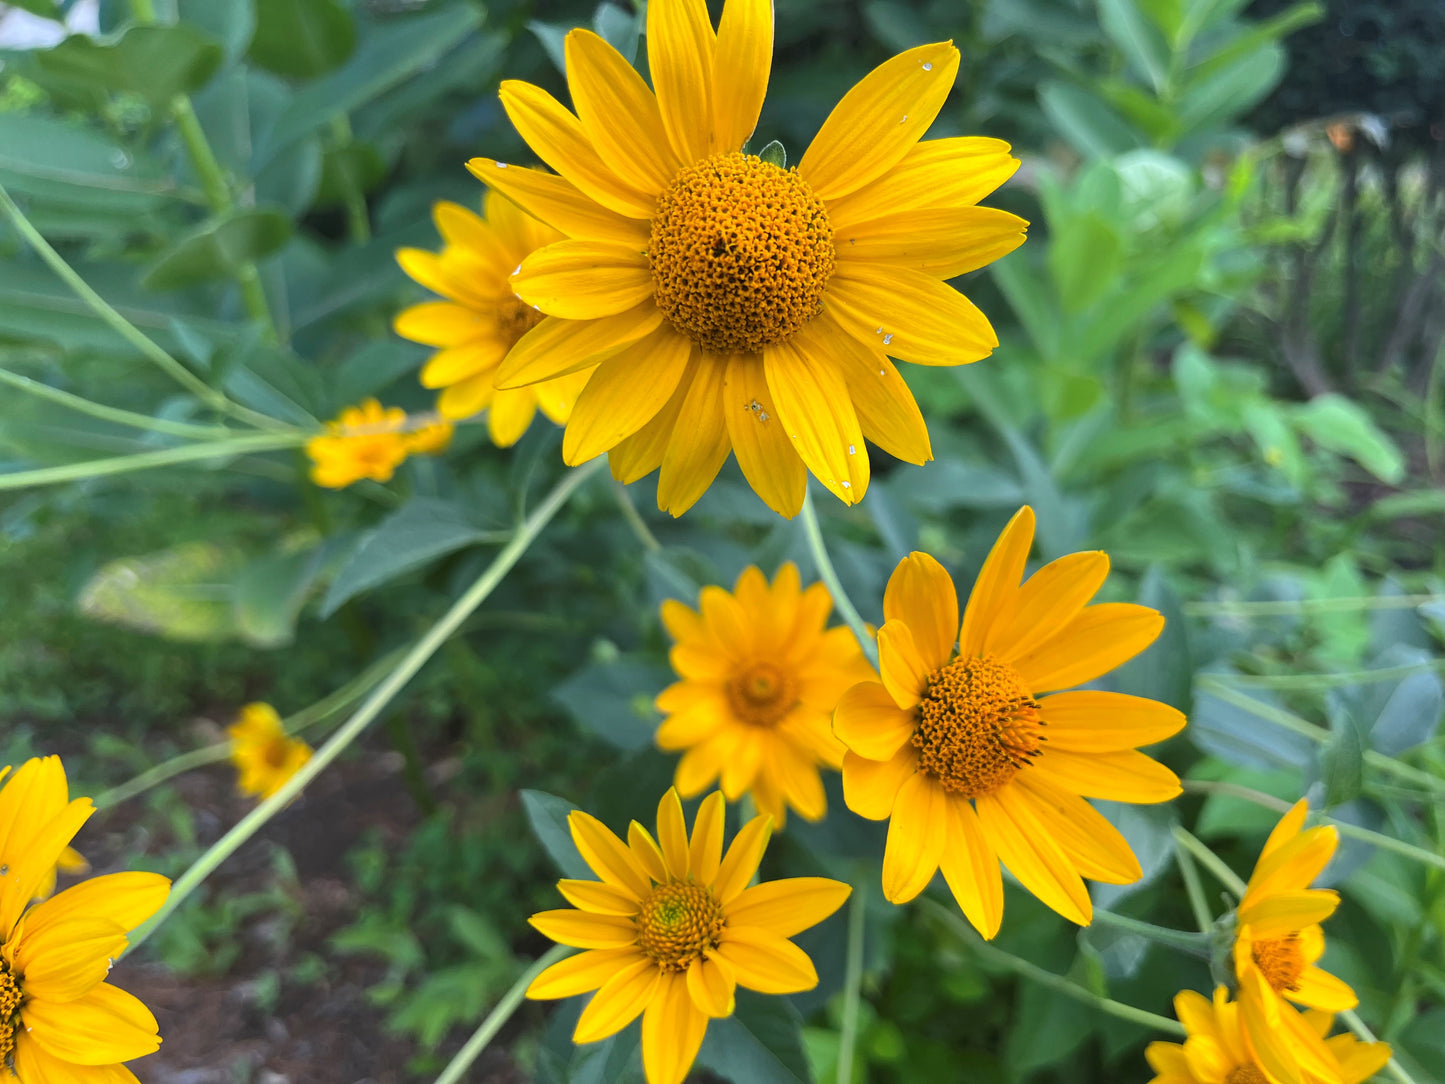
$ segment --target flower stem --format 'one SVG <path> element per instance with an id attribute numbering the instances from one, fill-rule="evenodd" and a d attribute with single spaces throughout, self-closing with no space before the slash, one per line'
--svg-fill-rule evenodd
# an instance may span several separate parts
<path id="1" fill-rule="evenodd" d="M 556 945 L 531 965 L 507 991 L 473 1034 L 436 1079 L 435 1084 L 455 1084 L 462 1079 L 467 1071 L 524 1000 L 526 989 L 541 972 L 573 951 L 568 946 Z"/>
<path id="2" fill-rule="evenodd" d="M 1442 600 L 1442 596 L 1437 594 L 1415 594 L 1392 596 L 1371 596 L 1318 599 L 1255 601 L 1204 601 L 1183 603 L 1183 612 L 1190 616 L 1290 616 L 1303 613 L 1320 614 L 1415 608 L 1420 605 Z"/>
<path id="3" fill-rule="evenodd" d="M 822 579 L 829 591 L 841 617 L 854 633 L 864 654 L 874 666 L 878 665 L 877 644 L 867 631 L 866 625 L 845 591 L 828 554 L 809 488 L 805 495 L 800 516 L 811 555 Z"/>
<path id="4" fill-rule="evenodd" d="M 852 1084 L 854 1059 L 861 992 L 864 957 L 868 879 L 858 878 L 850 903 L 847 945 L 845 963 L 844 994 L 836 1078 L 837 1084 Z"/>
<path id="5" fill-rule="evenodd" d="M 1094 921 L 1099 925 L 1108 926 L 1137 935 L 1205 959 L 1210 955 L 1210 939 L 1208 934 L 1177 930 L 1101 909 L 1096 908 L 1093 915 Z"/>
<path id="6" fill-rule="evenodd" d="M 1376 1037 L 1371 1030 L 1353 1010 L 1345 1010 L 1338 1015 L 1358 1038 L 1366 1042 L 1374 1042 L 1378 1041 Z M 1415 1084 L 1414 1080 L 1395 1058 L 1391 1057 L 1385 1068 L 1394 1079 L 1400 1084 Z"/>
<path id="7" fill-rule="evenodd" d="M 1197 868 L 1190 854 L 1176 838 L 1174 844 L 1174 854 L 1197 925 L 1202 933 L 1208 933 L 1213 929 L 1214 920 L 1204 892 Z"/>
<path id="8" fill-rule="evenodd" d="M 1247 889 L 1246 885 L 1211 849 L 1181 826 L 1175 825 L 1173 831 L 1174 840 L 1202 864 L 1227 888 L 1239 898 L 1243 897 Z"/>
<path id="9" fill-rule="evenodd" d="M 358 709 L 278 792 L 259 804 L 201 856 L 175 883 L 164 906 L 146 923 L 131 935 L 130 950 L 144 941 L 207 877 L 267 822 L 290 803 L 374 721 L 442 645 L 489 596 L 568 499 L 606 461 L 600 458 L 567 472 L 551 492 L 519 526 L 511 541 L 503 547 L 482 574 L 401 660 Z"/>
<path id="10" fill-rule="evenodd" d="M 63 483 L 221 457 L 277 450 L 302 445 L 311 435 L 297 430 L 289 433 L 259 434 L 245 434 L 226 439 L 76 463 L 0 474 L 0 491 Z"/>
<path id="11" fill-rule="evenodd" d="M 626 487 L 620 481 L 613 479 L 612 488 L 618 505 L 625 521 L 645 550 L 652 552 L 660 551 L 662 546 L 638 511 Z"/>
<path id="12" fill-rule="evenodd" d="M 195 424 L 164 419 L 101 404 L 6 369 L 0 369 L 0 381 L 18 389 L 90 416 L 139 429 L 192 439 L 215 439 L 235 435 L 235 431 L 220 426 Z"/>
<path id="13" fill-rule="evenodd" d="M 1102 996 L 1067 978 L 1048 971 L 984 941 L 956 911 L 934 900 L 925 898 L 919 903 L 968 943 L 970 950 L 986 962 L 1012 971 L 1022 977 L 1115 1017 L 1181 1037 L 1185 1036 L 1185 1029 L 1176 1021 Z"/>

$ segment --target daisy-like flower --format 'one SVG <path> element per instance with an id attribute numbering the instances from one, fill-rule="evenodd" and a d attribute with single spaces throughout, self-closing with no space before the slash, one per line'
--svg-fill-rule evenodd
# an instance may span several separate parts
<path id="1" fill-rule="evenodd" d="M 1140 878 L 1140 867 L 1126 840 L 1085 798 L 1151 803 L 1169 800 L 1182 791 L 1175 774 L 1136 749 L 1176 734 L 1186 722 L 1181 712 L 1150 699 L 1094 690 L 1049 693 L 1093 680 L 1146 649 L 1162 631 L 1163 617 L 1148 607 L 1125 603 L 1087 604 L 1106 578 L 1110 562 L 1102 551 L 1071 554 L 1044 566 L 1020 585 L 1033 537 L 1033 511 L 1026 506 L 1012 518 L 984 563 L 960 625 L 955 586 L 946 571 L 927 554 L 913 553 L 901 562 L 888 582 L 878 637 L 881 680 L 861 683 L 845 693 L 835 713 L 835 733 L 849 749 L 842 767 L 845 799 L 852 811 L 874 820 L 890 819 L 882 875 L 886 898 L 898 904 L 918 896 L 940 867 L 963 912 L 986 938 L 998 933 L 1003 907 L 1000 859 L 1029 892 L 1081 926 L 1092 919 L 1091 901 L 1081 877 L 1120 885 Z"/>
<path id="2" fill-rule="evenodd" d="M 617 1033 L 641 1015 L 643 1060 L 648 1084 L 681 1084 L 696 1057 L 709 1019 L 732 1015 L 737 985 L 767 994 L 788 994 L 813 988 L 819 981 L 810 958 L 788 939 L 830 917 L 851 894 L 848 884 L 811 876 L 764 882 L 750 887 L 771 835 L 771 819 L 764 814 L 745 824 L 723 854 L 725 802 L 718 792 L 701 802 L 690 839 L 678 794 L 671 788 L 659 803 L 656 839 L 634 820 L 625 844 L 598 820 L 579 810 L 570 814 L 569 825 L 576 847 L 600 880 L 562 880 L 557 888 L 576 908 L 542 912 L 529 919 L 532 925 L 555 942 L 587 950 L 549 967 L 528 987 L 528 998 L 557 999 L 595 991 L 575 1027 L 574 1042 L 596 1042 Z"/>
<path id="3" fill-rule="evenodd" d="M 313 750 L 306 742 L 287 736 L 280 716 L 271 705 L 259 702 L 245 705 L 237 722 L 228 728 L 227 733 L 231 741 L 231 759 L 238 772 L 238 788 L 243 794 L 263 800 L 272 796 L 312 757 Z"/>
<path id="4" fill-rule="evenodd" d="M 730 802 L 750 792 L 759 808 L 781 829 L 789 807 L 814 822 L 825 816 L 827 804 L 818 767 L 840 768 L 844 749 L 831 732 L 832 713 L 844 691 L 873 673 L 849 628 L 824 628 L 834 604 L 825 586 L 818 582 L 802 592 L 797 567 L 784 563 L 770 586 L 759 569 L 750 566 L 738 578 L 731 594 L 716 585 L 703 588 L 698 612 L 672 599 L 662 604 L 661 619 L 676 642 L 669 659 L 681 679 L 658 695 L 655 706 L 667 715 L 655 737 L 663 750 L 684 751 L 674 781 L 683 797 L 694 797 L 721 777 L 721 789 Z"/>
<path id="5" fill-rule="evenodd" d="M 426 388 L 441 389 L 436 408 L 443 417 L 454 420 L 468 419 L 486 408 L 490 438 L 499 448 L 513 445 L 529 427 L 538 408 L 555 424 L 565 425 L 590 372 L 580 371 L 524 388 L 497 390 L 493 382 L 500 362 L 516 342 L 543 319 L 543 314 L 514 293 L 508 278 L 532 252 L 564 238 L 560 232 L 521 212 L 513 203 L 491 191 L 485 196 L 483 218 L 453 202 L 438 202 L 432 216 L 445 244 L 439 254 L 411 247 L 397 251 L 398 262 L 411 279 L 447 299 L 414 305 L 398 314 L 393 325 L 399 336 L 439 349 L 421 370 L 421 382 Z"/>
<path id="6" fill-rule="evenodd" d="M 58 757 L 27 761 L 0 789 L 0 976 L 0 1064 L 23 1084 L 134 1084 L 136 1077 L 120 1063 L 153 1053 L 160 1045 L 156 1020 L 139 1000 L 105 981 L 113 961 L 126 947 L 128 933 L 152 915 L 164 902 L 170 888 L 167 879 L 151 873 L 120 873 L 90 879 L 32 906 L 74 835 L 94 811 L 89 799 L 68 800 Z"/>
<path id="7" fill-rule="evenodd" d="M 985 265 L 1023 242 L 1024 220 L 977 204 L 1018 167 L 1005 142 L 969 137 L 921 142 L 954 84 L 960 53 L 948 42 L 919 46 L 882 64 L 853 88 L 833 111 L 794 169 L 742 152 L 757 123 L 769 78 L 773 38 L 772 0 L 727 0 L 715 33 L 704 0 L 656 0 L 648 5 L 646 35 L 651 89 L 616 50 L 590 31 L 574 30 L 565 39 L 566 69 L 574 113 L 536 86 L 511 80 L 501 85 L 502 105 L 530 148 L 558 177 L 479 158 L 468 164 L 478 178 L 566 236 L 530 256 L 511 280 L 517 294 L 549 315 L 512 350 L 497 374 L 498 387 L 519 387 L 597 366 L 566 427 L 563 455 L 573 465 L 609 451 L 613 475 L 627 483 L 659 469 L 659 507 L 680 515 L 705 491 L 732 450 L 751 486 L 770 507 L 788 517 L 800 510 L 809 470 L 844 502 L 861 501 L 870 479 L 865 437 L 906 462 L 931 459 L 928 433 L 913 397 L 888 356 L 926 365 L 958 365 L 988 356 L 998 341 L 985 316 L 944 281 Z"/>
<path id="8" fill-rule="evenodd" d="M 437 454 L 449 445 L 453 427 L 449 421 L 428 423 L 409 430 L 412 421 L 400 407 L 385 408 L 373 397 L 356 406 L 345 408 L 336 419 L 328 423 L 326 435 L 312 438 L 306 445 L 306 452 L 313 462 L 311 478 L 315 484 L 329 488 L 343 488 L 363 479 L 385 482 L 392 478 L 396 469 L 411 454 Z"/>
<path id="9" fill-rule="evenodd" d="M 1147 1061 L 1157 1074 L 1148 1084 L 1284 1084 L 1284 1079 L 1269 1073 L 1256 1059 L 1244 1031 L 1238 1004 L 1229 1001 L 1226 987 L 1218 986 L 1212 1003 L 1194 991 L 1182 991 L 1174 1000 L 1176 1015 L 1188 1032 L 1185 1043 L 1152 1042 L 1146 1052 Z M 1313 1010 L 1304 1015 L 1309 1028 L 1322 1040 L 1337 1063 L 1337 1076 L 1331 1078 L 1346 1084 L 1358 1084 L 1369 1079 L 1387 1063 L 1392 1053 L 1388 1044 L 1360 1042 L 1347 1033 L 1326 1039 L 1334 1019 L 1331 1013 Z M 1305 1084 L 1322 1084 L 1323 1078 L 1304 1072 Z"/>
<path id="10" fill-rule="evenodd" d="M 1282 1084 L 1298 1084 L 1304 1071 L 1334 1084 L 1337 1071 L 1325 1042 L 1289 1002 L 1330 1013 L 1353 1009 L 1359 1002 L 1350 986 L 1316 965 L 1326 946 L 1320 924 L 1340 905 L 1337 891 L 1309 888 L 1331 859 L 1338 844 L 1338 832 L 1332 825 L 1303 829 L 1309 803 L 1302 799 L 1286 813 L 1269 836 L 1237 910 L 1237 926 L 1233 952 L 1245 1036 L 1256 1059 Z"/>
<path id="11" fill-rule="evenodd" d="M 18 789 L 16 795 L 26 791 L 34 822 L 41 823 L 60 814 L 70 803 L 68 783 L 62 763 L 58 757 L 35 758 L 25 764 L 11 781 Z M 62 849 L 55 865 L 37 886 L 34 899 L 38 901 L 49 897 L 54 891 L 60 873 L 81 874 L 89 871 L 89 864 L 83 856 L 73 848 L 67 846 Z M 4 778 L 8 768 L 0 772 L 0 781 Z"/>

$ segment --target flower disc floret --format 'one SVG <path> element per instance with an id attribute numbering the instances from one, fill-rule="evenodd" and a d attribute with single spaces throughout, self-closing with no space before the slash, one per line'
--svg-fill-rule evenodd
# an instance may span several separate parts
<path id="1" fill-rule="evenodd" d="M 539 310 L 513 294 L 509 294 L 497 304 L 495 315 L 497 330 L 497 337 L 509 350 L 529 331 L 542 321 L 544 314 Z"/>
<path id="2" fill-rule="evenodd" d="M 919 768 L 936 779 L 944 789 L 971 799 L 991 793 L 1008 782 L 1040 752 L 1040 707 L 1013 668 L 990 656 L 957 659 L 930 674 L 919 708 L 918 725 L 910 741 L 919 752 Z"/>
<path id="3" fill-rule="evenodd" d="M 775 726 L 791 711 L 798 701 L 796 684 L 784 669 L 767 661 L 753 661 L 733 676 L 727 685 L 727 697 L 729 706 L 737 718 L 751 725 L 765 727 Z"/>
<path id="4" fill-rule="evenodd" d="M 825 288 L 835 266 L 834 233 L 823 203 L 797 170 L 786 170 L 753 156 L 725 152 L 683 168 L 658 200 L 647 253 L 658 305 L 673 327 L 706 351 L 717 354 L 754 353 L 791 337 L 820 313 Z"/>
<path id="5" fill-rule="evenodd" d="M 1223 1084 L 1269 1084 L 1268 1078 L 1256 1067 L 1252 1065 L 1241 1065 L 1231 1070 Z"/>
<path id="6" fill-rule="evenodd" d="M 1275 992 L 1282 994 L 1298 990 L 1301 978 L 1307 966 L 1300 939 L 1297 935 L 1292 934 L 1281 938 L 1254 941 L 1251 947 L 1253 961 Z"/>
<path id="7" fill-rule="evenodd" d="M 657 886 L 643 902 L 635 921 L 638 932 L 638 947 L 665 972 L 683 972 L 694 962 L 716 947 L 725 925 L 723 909 L 706 886 L 690 883 L 671 883 Z"/>
<path id="8" fill-rule="evenodd" d="M 12 1058 L 15 1044 L 14 1035 L 19 1022 L 19 1010 L 22 999 L 21 991 L 9 967 L 4 961 L 0 959 L 0 1066 L 8 1064 Z"/>

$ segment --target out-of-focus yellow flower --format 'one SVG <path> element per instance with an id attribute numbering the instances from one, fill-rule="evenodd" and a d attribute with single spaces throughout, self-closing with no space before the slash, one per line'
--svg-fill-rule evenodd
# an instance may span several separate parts
<path id="1" fill-rule="evenodd" d="M 723 854 L 725 802 L 718 792 L 701 802 L 690 840 L 678 794 L 670 788 L 658 807 L 656 839 L 637 821 L 631 823 L 626 844 L 592 816 L 577 810 L 568 817 L 572 839 L 600 881 L 562 880 L 557 888 L 577 908 L 540 912 L 529 920 L 535 928 L 556 942 L 586 950 L 548 968 L 529 986 L 527 997 L 553 1000 L 596 991 L 576 1025 L 574 1042 L 596 1042 L 617 1033 L 641 1015 L 643 1060 L 648 1084 L 679 1084 L 687 1075 L 704 1038 L 708 1020 L 732 1015 L 736 986 L 776 995 L 812 989 L 819 981 L 810 957 L 788 939 L 826 919 L 846 901 L 851 887 L 822 877 L 792 878 L 750 885 L 771 835 L 771 819 L 764 814 L 745 824 Z"/>
<path id="2" fill-rule="evenodd" d="M 263 800 L 272 796 L 312 757 L 313 750 L 306 742 L 287 736 L 279 715 L 268 703 L 252 703 L 244 707 L 237 722 L 227 729 L 232 742 L 231 758 L 238 771 L 238 788 L 244 794 Z"/>
<path id="3" fill-rule="evenodd" d="M 398 250 L 397 260 L 408 276 L 447 300 L 420 303 L 397 314 L 393 327 L 402 337 L 439 349 L 420 372 L 423 386 L 442 389 L 436 405 L 443 417 L 456 420 L 472 417 L 486 408 L 490 438 L 501 448 L 514 444 L 529 427 L 538 408 L 555 424 L 565 425 L 592 369 L 575 372 L 523 388 L 497 390 L 493 382 L 499 365 L 518 340 L 541 321 L 544 314 L 514 294 L 509 277 L 531 253 L 562 238 L 563 234 L 527 215 L 498 193 L 488 192 L 484 202 L 485 218 L 452 202 L 436 203 L 432 215 L 445 244 L 439 253 L 413 248 Z"/>
<path id="4" fill-rule="evenodd" d="M 135 1084 L 136 1078 L 122 1063 L 153 1053 L 161 1045 L 155 1018 L 137 998 L 103 981 L 128 942 L 127 934 L 156 912 L 168 896 L 169 880 L 151 873 L 119 873 L 88 880 L 32 906 L 45 884 L 53 882 L 55 870 L 74 835 L 94 811 L 89 799 L 70 800 L 58 757 L 28 760 L 0 789 L 0 985 L 0 1066 L 8 1066 L 22 1084 Z"/>
<path id="5" fill-rule="evenodd" d="M 986 560 L 960 622 L 956 590 L 947 572 L 930 556 L 916 552 L 899 563 L 886 589 L 878 638 L 881 680 L 861 683 L 844 694 L 835 714 L 835 733 L 849 749 L 842 766 L 845 801 L 861 817 L 890 820 L 883 867 L 883 893 L 894 903 L 908 902 L 925 888 L 939 867 L 964 913 L 984 937 L 993 938 L 1002 922 L 1003 894 L 999 860 L 1041 901 L 1081 926 L 1090 922 L 1093 908 L 1082 877 L 1119 885 L 1140 878 L 1140 866 L 1125 838 L 1084 798 L 1146 803 L 1168 801 L 1182 790 L 1174 773 L 1135 748 L 1164 740 L 1186 725 L 1183 714 L 1154 700 L 1097 690 L 1046 693 L 1091 681 L 1145 650 L 1163 629 L 1164 618 L 1148 607 L 1125 603 L 1087 604 L 1106 579 L 1110 561 L 1102 551 L 1060 557 L 1019 584 L 1033 541 L 1034 513 L 1026 506 L 1010 521 Z"/>
<path id="6" fill-rule="evenodd" d="M 730 802 L 750 792 L 759 808 L 782 827 L 789 806 L 808 820 L 820 820 L 827 811 L 819 765 L 838 770 L 845 750 L 831 730 L 831 714 L 844 690 L 873 673 L 849 628 L 824 628 L 834 603 L 821 582 L 801 591 L 797 566 L 787 562 L 769 584 L 759 569 L 751 566 L 738 577 L 732 594 L 717 585 L 703 588 L 698 612 L 673 599 L 662 604 L 662 620 L 676 642 L 669 657 L 681 680 L 662 691 L 655 703 L 667 715 L 655 737 L 660 748 L 684 752 L 676 770 L 676 787 L 685 798 L 699 794 L 720 777 L 722 791 Z"/>
<path id="7" fill-rule="evenodd" d="M 928 431 L 911 393 L 889 357 L 930 365 L 960 365 L 988 356 L 998 341 L 984 314 L 944 281 L 997 260 L 1023 242 L 1026 222 L 1008 213 L 976 205 L 1018 167 L 1006 142 L 969 136 L 920 142 L 953 88 L 960 54 L 949 41 L 918 46 L 880 65 L 843 97 L 794 169 L 743 151 L 757 124 L 769 77 L 774 26 L 771 0 L 726 0 L 715 32 L 704 0 L 656 0 L 648 5 L 646 35 L 651 86 L 600 36 L 578 28 L 565 38 L 567 79 L 575 114 L 537 86 L 510 80 L 501 85 L 503 108 L 531 148 L 559 177 L 479 158 L 467 164 L 478 178 L 566 236 L 528 256 L 510 282 L 517 295 L 549 315 L 508 354 L 495 379 L 499 388 L 517 388 L 597 366 L 565 430 L 563 457 L 573 465 L 608 451 L 614 476 L 628 483 L 659 469 L 658 505 L 678 516 L 700 498 L 732 451 L 751 486 L 771 508 L 789 517 L 801 509 L 808 471 L 848 505 L 863 499 L 871 475 L 865 437 L 906 462 L 931 459 Z"/>
<path id="8" fill-rule="evenodd" d="M 449 421 L 433 422 L 415 426 L 404 410 L 398 407 L 385 408 L 373 397 L 342 411 L 338 418 L 327 424 L 327 434 L 310 439 L 306 445 L 306 452 L 313 462 L 311 477 L 315 484 L 330 488 L 342 488 L 363 479 L 385 482 L 391 479 L 397 467 L 411 454 L 435 454 L 447 448 L 454 429 Z"/>
<path id="9" fill-rule="evenodd" d="M 1213 1004 L 1194 991 L 1182 991 L 1174 1000 L 1177 1019 L 1185 1026 L 1187 1037 L 1185 1043 L 1152 1042 L 1146 1052 L 1146 1059 L 1157 1074 L 1148 1084 L 1286 1084 L 1286 1079 L 1268 1072 L 1255 1057 L 1242 1023 L 1238 1004 L 1229 1001 L 1227 989 L 1221 985 L 1215 989 Z M 1388 1043 L 1363 1043 L 1346 1033 L 1326 1039 L 1333 1022 L 1333 1014 L 1312 1009 L 1303 1015 L 1307 1024 L 1322 1041 L 1337 1063 L 1338 1076 L 1327 1078 L 1345 1084 L 1362 1084 L 1382 1068 L 1392 1055 Z M 1324 1084 L 1325 1079 L 1306 1070 L 1299 1070 L 1303 1084 Z"/>

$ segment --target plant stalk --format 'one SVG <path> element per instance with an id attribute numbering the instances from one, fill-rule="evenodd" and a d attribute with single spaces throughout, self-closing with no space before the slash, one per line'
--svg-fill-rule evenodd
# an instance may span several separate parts
<path id="1" fill-rule="evenodd" d="M 241 435 L 224 440 L 207 442 L 70 464 L 0 474 L 0 491 L 63 483 L 221 457 L 270 451 L 299 446 L 310 439 L 310 434 L 293 431 L 286 433 Z"/>
<path id="2" fill-rule="evenodd" d="M 806 492 L 800 516 L 811 555 L 840 615 L 853 632 L 865 656 L 876 669 L 878 663 L 877 643 L 869 634 L 864 621 L 844 589 L 828 554 L 809 488 Z"/>
<path id="3" fill-rule="evenodd" d="M 844 997 L 840 1030 L 840 1039 L 836 1078 L 837 1084 L 852 1084 L 864 960 L 867 895 L 868 882 L 866 878 L 859 878 L 850 902 L 847 945 L 845 963 Z"/>
<path id="4" fill-rule="evenodd" d="M 566 946 L 556 945 L 531 965 L 507 991 L 473 1034 L 436 1079 L 435 1084 L 457 1084 L 524 1000 L 526 989 L 541 972 L 573 951 Z"/>
<path id="5" fill-rule="evenodd" d="M 1247 890 L 1247 885 L 1205 844 L 1179 825 L 1175 825 L 1172 830 L 1175 841 L 1202 864 L 1227 888 L 1237 897 L 1242 899 Z"/>

